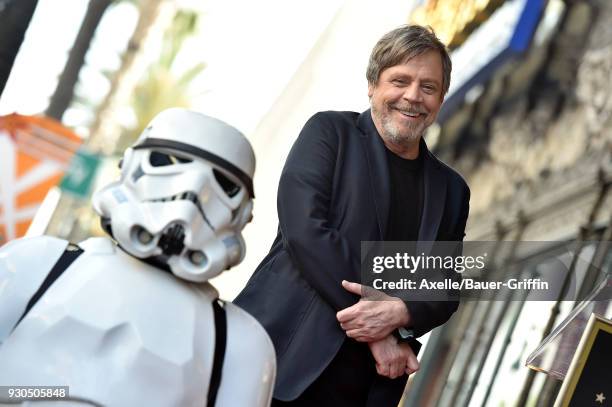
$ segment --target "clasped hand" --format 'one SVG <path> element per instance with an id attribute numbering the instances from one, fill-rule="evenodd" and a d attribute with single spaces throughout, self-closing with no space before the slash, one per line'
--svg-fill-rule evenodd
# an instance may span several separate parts
<path id="1" fill-rule="evenodd" d="M 369 287 L 353 282 L 343 281 L 342 285 L 348 291 L 363 297 L 355 304 L 337 313 L 337 318 L 341 327 L 349 337 L 361 342 L 367 342 L 375 360 L 378 374 L 391 378 L 396 378 L 405 373 L 409 374 L 415 372 L 419 367 L 418 361 L 410 346 L 405 343 L 399 343 L 391 333 L 399 327 L 408 325 L 410 318 L 407 308 L 401 300 Z M 367 299 L 362 298 L 367 294 Z"/>
<path id="2" fill-rule="evenodd" d="M 410 346 L 406 343 L 398 343 L 394 336 L 390 335 L 381 340 L 368 343 L 371 352 L 376 362 L 376 369 L 378 374 L 393 379 L 402 376 L 404 373 L 409 374 L 413 373 L 419 369 L 419 363 L 415 355 Z"/>

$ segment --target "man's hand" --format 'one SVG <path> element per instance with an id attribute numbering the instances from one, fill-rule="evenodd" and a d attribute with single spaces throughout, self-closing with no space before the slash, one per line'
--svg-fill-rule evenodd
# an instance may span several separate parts
<path id="1" fill-rule="evenodd" d="M 413 373 L 419 369 L 419 363 L 410 346 L 406 343 L 398 343 L 395 337 L 389 335 L 381 340 L 368 343 L 371 352 L 376 362 L 376 369 L 378 374 L 393 379 L 399 377 L 405 373 L 409 374 Z"/>
<path id="2" fill-rule="evenodd" d="M 364 296 L 363 290 L 367 290 L 367 299 L 363 298 L 353 306 L 344 309 L 337 313 L 337 318 L 342 329 L 346 331 L 347 336 L 361 342 L 371 342 L 380 340 L 386 337 L 394 330 L 400 327 L 408 325 L 410 321 L 408 310 L 403 302 L 398 298 L 389 296 L 382 292 L 374 289 L 354 282 L 342 281 L 343 288 L 352 293 Z"/>

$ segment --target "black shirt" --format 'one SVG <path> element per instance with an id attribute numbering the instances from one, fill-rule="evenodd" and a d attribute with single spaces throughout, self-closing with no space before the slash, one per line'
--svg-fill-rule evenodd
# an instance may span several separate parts
<path id="1" fill-rule="evenodd" d="M 386 235 L 384 240 L 391 241 L 417 241 L 423 205 L 423 159 L 421 151 L 415 160 L 405 159 L 386 149 L 390 178 L 390 204 Z"/>

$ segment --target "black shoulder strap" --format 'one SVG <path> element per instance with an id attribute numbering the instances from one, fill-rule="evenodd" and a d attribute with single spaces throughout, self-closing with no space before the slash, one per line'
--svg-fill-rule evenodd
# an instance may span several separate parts
<path id="1" fill-rule="evenodd" d="M 83 253 L 83 249 L 75 245 L 69 244 L 58 260 L 48 274 L 37 291 L 33 294 L 21 316 L 13 328 L 13 331 L 21 321 L 47 290 L 72 263 Z"/>
<path id="2" fill-rule="evenodd" d="M 227 333 L 227 319 L 225 310 L 220 300 L 214 300 L 212 304 L 214 316 L 215 328 L 215 346 L 213 364 L 207 400 L 207 407 L 213 407 L 215 404 L 217 395 L 221 381 L 222 370 L 226 347 Z"/>

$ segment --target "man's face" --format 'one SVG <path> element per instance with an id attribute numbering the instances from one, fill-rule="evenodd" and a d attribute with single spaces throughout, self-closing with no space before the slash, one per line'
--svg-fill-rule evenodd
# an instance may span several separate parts
<path id="1" fill-rule="evenodd" d="M 433 123 L 440 109 L 443 99 L 442 80 L 443 74 L 441 57 L 438 52 L 432 50 L 414 57 L 403 63 L 387 68 L 381 72 L 377 84 L 368 86 L 368 95 L 370 99 L 373 120 L 379 132 L 384 139 L 398 145 L 410 144 L 419 140 L 426 128 Z"/>

